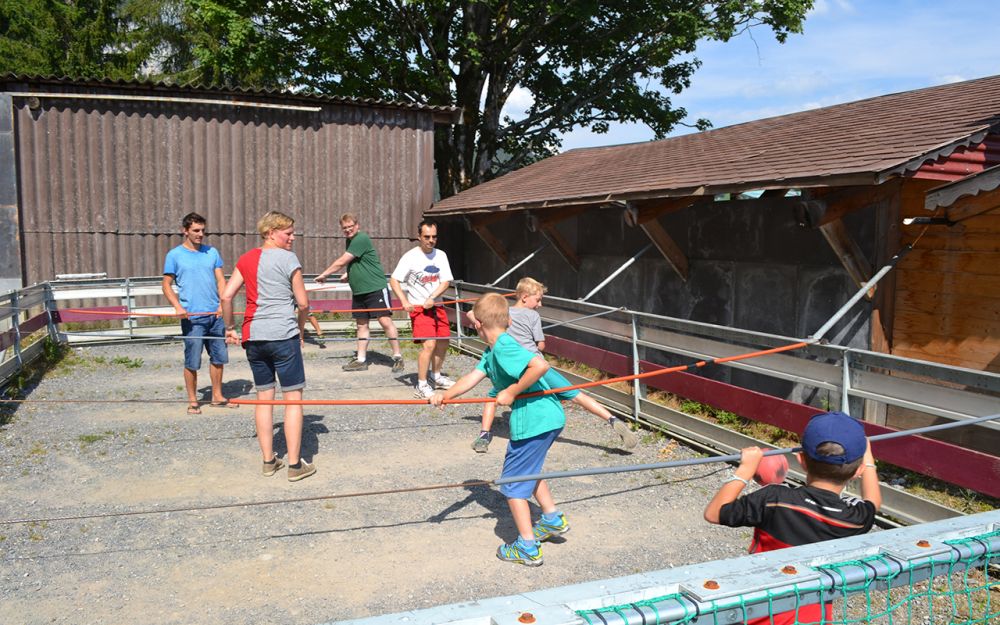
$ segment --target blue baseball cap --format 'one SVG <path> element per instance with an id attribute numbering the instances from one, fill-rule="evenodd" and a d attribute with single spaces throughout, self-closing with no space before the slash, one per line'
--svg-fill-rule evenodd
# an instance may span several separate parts
<path id="1" fill-rule="evenodd" d="M 853 462 L 863 457 L 867 448 L 867 441 L 862 423 L 843 412 L 828 412 L 813 416 L 808 423 L 802 436 L 802 447 L 807 456 L 813 460 L 829 464 L 843 465 Z M 817 450 L 822 444 L 827 442 L 836 443 L 842 446 L 845 454 L 834 456 L 820 455 Z"/>

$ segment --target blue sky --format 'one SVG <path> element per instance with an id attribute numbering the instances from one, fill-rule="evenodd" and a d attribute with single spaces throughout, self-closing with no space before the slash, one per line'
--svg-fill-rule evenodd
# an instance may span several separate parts
<path id="1" fill-rule="evenodd" d="M 707 118 L 717 127 L 896 92 L 1000 74 L 1000 43 L 996 39 L 997 0 L 818 0 L 806 20 L 803 33 L 790 36 L 785 44 L 778 44 L 770 32 L 762 28 L 725 43 L 705 42 L 699 46 L 696 55 L 704 63 L 694 76 L 691 88 L 672 100 L 688 110 L 688 120 Z M 615 124 L 608 134 L 598 135 L 581 128 L 565 136 L 563 149 L 644 141 L 654 138 L 647 126 Z M 508 106 L 512 113 L 518 108 L 518 98 L 527 94 L 515 94 Z M 687 128 L 678 128 L 675 135 L 693 131 Z"/>

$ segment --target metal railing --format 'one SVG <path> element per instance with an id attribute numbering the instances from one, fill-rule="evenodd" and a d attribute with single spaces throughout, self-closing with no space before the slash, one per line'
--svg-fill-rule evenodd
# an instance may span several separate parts
<path id="1" fill-rule="evenodd" d="M 861 535 L 750 555 L 571 585 L 347 621 L 336 622 L 342 625 L 445 625 L 541 623 L 567 625 L 602 623 L 606 625 L 733 625 L 818 602 L 835 603 L 832 623 L 915 623 L 920 622 L 991 623 L 999 615 L 996 601 L 989 602 L 999 583 L 986 569 L 995 566 L 1000 547 L 1000 510 L 928 524 Z M 872 610 L 873 596 L 882 592 L 878 609 L 886 606 L 885 594 L 888 588 L 910 591 L 887 609 Z M 930 579 L 940 580 L 937 585 L 951 590 L 928 592 L 920 585 Z M 938 606 L 928 605 L 936 597 Z"/>

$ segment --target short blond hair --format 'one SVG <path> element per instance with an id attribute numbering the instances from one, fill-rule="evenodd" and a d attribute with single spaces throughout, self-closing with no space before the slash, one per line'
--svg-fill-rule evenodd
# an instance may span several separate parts
<path id="1" fill-rule="evenodd" d="M 338 223 L 342 224 L 345 222 L 349 222 L 357 224 L 358 222 L 357 216 L 353 213 L 348 212 L 343 214 L 340 218 Z"/>
<path id="2" fill-rule="evenodd" d="M 520 279 L 516 287 L 516 294 L 519 299 L 524 296 L 537 295 L 541 296 L 546 293 L 547 289 L 544 284 L 530 277 L 525 277 Z"/>
<path id="3" fill-rule="evenodd" d="M 497 293 L 488 293 L 479 298 L 473 306 L 473 314 L 477 320 L 486 328 L 501 328 L 506 329 L 509 325 L 509 319 L 508 302 L 503 296 Z"/>
<path id="4" fill-rule="evenodd" d="M 257 230 L 262 238 L 266 238 L 271 231 L 278 230 L 282 230 L 294 225 L 294 219 L 289 216 L 277 211 L 270 211 L 260 218 L 257 224 Z"/>

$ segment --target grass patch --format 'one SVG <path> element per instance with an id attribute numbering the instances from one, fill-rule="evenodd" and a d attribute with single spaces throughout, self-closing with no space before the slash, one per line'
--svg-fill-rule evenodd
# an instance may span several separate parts
<path id="1" fill-rule="evenodd" d="M 143 366 L 144 362 L 142 358 L 132 358 L 124 356 L 118 356 L 111 360 L 111 364 L 120 365 L 129 368 L 139 368 Z"/>
<path id="2" fill-rule="evenodd" d="M 92 444 L 111 438 L 115 436 L 115 431 L 107 430 L 102 433 L 96 434 L 83 434 L 78 436 L 78 440 L 83 448 Z"/>
<path id="3" fill-rule="evenodd" d="M 58 365 L 70 351 L 66 346 L 59 343 L 46 336 L 44 340 L 41 357 L 23 367 L 6 382 L 0 394 L 0 426 L 10 423 L 14 416 L 18 405 L 13 403 L 4 403 L 1 399 L 5 396 L 10 399 L 23 399 L 28 391 L 36 386 L 45 373 Z"/>

